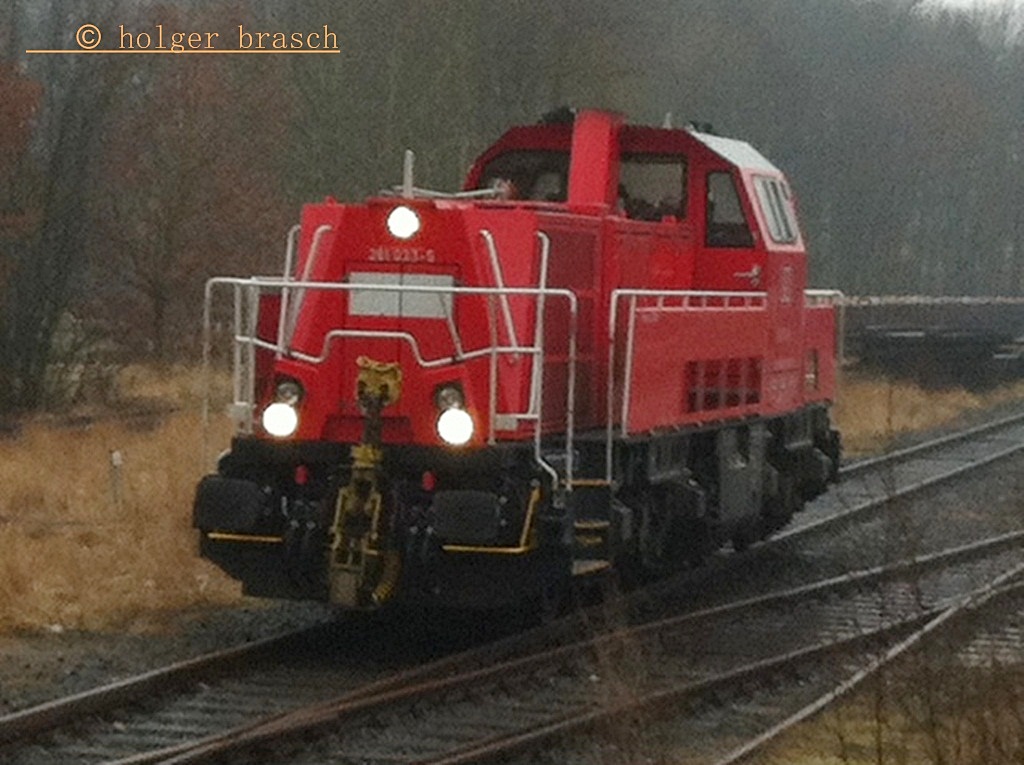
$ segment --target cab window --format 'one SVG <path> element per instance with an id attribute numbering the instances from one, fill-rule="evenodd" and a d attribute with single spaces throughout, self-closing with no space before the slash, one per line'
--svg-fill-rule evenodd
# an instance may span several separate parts
<path id="1" fill-rule="evenodd" d="M 749 225 L 745 217 L 733 176 L 727 172 L 712 172 L 707 175 L 707 220 L 706 241 L 707 247 L 732 248 L 753 248 L 753 239 Z"/>
<path id="2" fill-rule="evenodd" d="M 775 243 L 788 244 L 796 242 L 797 238 L 797 227 L 795 213 L 789 191 L 785 184 L 777 179 L 765 177 L 754 178 L 758 201 L 767 226 L 769 236 Z"/>
<path id="3" fill-rule="evenodd" d="M 621 161 L 618 205 L 620 213 L 631 219 L 651 221 L 659 221 L 667 217 L 685 218 L 686 157 L 675 155 L 624 155 Z"/>
<path id="4" fill-rule="evenodd" d="M 497 182 L 511 183 L 511 198 L 535 201 L 566 202 L 567 196 L 568 157 L 567 152 L 547 151 L 524 151 L 509 151 L 496 157 L 484 168 L 479 185 L 480 188 L 489 188 Z"/>

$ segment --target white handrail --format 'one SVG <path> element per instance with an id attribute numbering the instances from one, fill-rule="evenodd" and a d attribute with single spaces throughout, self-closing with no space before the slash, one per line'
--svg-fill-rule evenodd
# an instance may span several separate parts
<path id="1" fill-rule="evenodd" d="M 301 287 L 301 283 L 308 282 L 319 255 L 321 242 L 324 235 L 333 231 L 333 227 L 324 223 L 316 228 L 303 270 L 302 278 L 298 282 L 298 294 L 284 324 L 279 326 L 278 342 L 282 353 L 287 353 L 292 341 L 297 317 L 305 297 L 305 289 Z M 283 294 L 287 287 L 281 289 Z"/>
<path id="2" fill-rule="evenodd" d="M 245 322 L 247 329 L 243 332 L 242 294 L 247 295 L 251 310 L 256 310 L 261 291 L 290 289 L 301 291 L 314 290 L 343 293 L 358 291 L 401 292 L 443 295 L 477 295 L 500 301 L 511 296 L 532 297 L 541 302 L 553 297 L 566 300 L 569 307 L 569 340 L 566 403 L 566 483 L 571 488 L 573 465 L 572 450 L 575 406 L 576 354 L 576 334 L 578 326 L 578 300 L 574 292 L 568 289 L 543 287 L 484 287 L 318 282 L 258 276 L 249 278 L 215 277 L 206 283 L 203 316 L 203 365 L 207 387 L 203 402 L 203 426 L 209 423 L 209 388 L 212 347 L 212 303 L 214 291 L 219 287 L 233 287 L 236 305 L 233 339 L 236 376 L 241 365 L 240 351 L 247 349 L 252 356 L 257 348 L 276 352 L 282 345 L 258 338 L 255 323 Z M 535 345 L 522 347 L 512 332 L 509 346 L 498 343 L 492 307 L 489 311 L 492 329 L 490 346 L 467 351 L 456 347 L 456 354 L 426 359 L 415 336 L 410 332 L 394 330 L 378 330 L 332 329 L 325 334 L 319 355 L 304 353 L 288 346 L 282 350 L 285 356 L 309 363 L 321 363 L 329 357 L 331 344 L 336 338 L 351 337 L 397 339 L 409 343 L 417 364 L 429 368 L 486 356 L 491 357 L 491 411 L 489 441 L 494 443 L 497 385 L 497 356 L 502 355 L 531 355 L 534 359 L 535 390 L 531 385 L 531 398 L 536 395 L 537 401 L 534 449 L 537 462 L 557 481 L 557 472 L 543 459 L 541 447 L 544 341 L 543 331 L 535 332 Z M 248 415 L 251 429 L 252 403 L 255 397 L 254 379 L 248 380 L 243 392 L 241 379 L 236 378 L 235 403 L 249 404 Z M 542 238 L 542 268 L 547 272 L 547 249 Z M 204 426 L 204 460 L 207 455 Z"/>
<path id="3" fill-rule="evenodd" d="M 808 307 L 812 309 L 831 306 L 837 309 L 836 314 L 835 340 L 836 348 L 836 385 L 838 389 L 843 366 L 845 362 L 845 333 L 846 317 L 845 313 L 848 303 L 848 299 L 842 291 L 836 290 L 808 289 L 804 293 L 806 302 L 811 303 Z"/>
<path id="4" fill-rule="evenodd" d="M 295 224 L 290 229 L 287 236 L 285 260 L 283 276 L 284 280 L 290 280 L 292 275 L 296 238 L 301 228 L 301 224 Z M 282 291 L 278 323 L 279 329 L 278 348 L 276 352 L 277 359 L 283 355 L 282 338 L 281 332 L 287 322 L 290 291 L 286 286 Z"/>
<path id="5" fill-rule="evenodd" d="M 500 291 L 505 289 L 504 277 L 494 238 L 490 231 L 481 229 L 480 233 L 487 246 L 496 286 Z M 518 341 L 511 313 L 510 305 L 507 295 L 499 294 L 499 300 L 501 304 L 507 332 L 511 344 L 518 345 Z"/>
<path id="6" fill-rule="evenodd" d="M 696 291 L 692 290 L 665 290 L 620 288 L 612 290 L 609 301 L 609 321 L 607 329 L 608 357 L 606 395 L 606 480 L 610 483 L 613 479 L 613 447 L 615 434 L 614 415 L 616 340 L 620 300 L 629 299 L 629 312 L 626 333 L 625 363 L 622 392 L 620 435 L 624 437 L 628 435 L 628 424 L 636 314 L 641 311 L 669 312 L 683 310 L 714 311 L 725 310 L 762 310 L 766 307 L 767 292 Z M 642 298 L 654 298 L 658 301 L 655 306 L 638 308 L 638 300 Z M 678 301 L 678 305 L 668 305 L 668 301 Z"/>
<path id="7" fill-rule="evenodd" d="M 532 368 L 530 398 L 528 406 L 528 415 L 535 415 L 534 442 L 535 461 L 549 474 L 556 488 L 559 477 L 556 469 L 544 459 L 542 446 L 543 390 L 544 354 L 542 353 L 533 357 Z M 550 237 L 544 232 L 538 231 L 536 235 L 541 247 L 538 282 L 538 288 L 543 291 L 547 289 L 547 283 L 550 246 Z M 534 346 L 543 349 L 544 337 L 544 312 L 545 306 L 544 291 L 536 297 L 536 308 L 534 332 Z M 574 396 L 570 396 L 567 414 L 567 475 L 572 476 L 572 433 L 574 422 L 571 411 L 574 406 Z M 568 386 L 570 391 L 575 391 L 575 377 Z M 571 330 L 573 344 L 575 341 L 575 326 Z M 575 361 L 573 357 L 571 364 L 574 373 Z M 571 482 L 567 486 L 571 491 Z"/>

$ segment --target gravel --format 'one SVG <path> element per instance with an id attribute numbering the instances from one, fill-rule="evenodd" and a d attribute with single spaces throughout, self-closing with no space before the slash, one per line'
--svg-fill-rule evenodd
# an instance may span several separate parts
<path id="1" fill-rule="evenodd" d="M 293 603 L 269 603 L 254 600 L 239 607 L 199 608 L 164 614 L 157 628 L 150 619 L 142 631 L 129 626 L 117 633 L 54 630 L 0 635 L 0 716 L 65 695 L 90 689 L 132 675 L 224 648 L 269 637 L 330 618 L 327 609 L 319 604 Z"/>

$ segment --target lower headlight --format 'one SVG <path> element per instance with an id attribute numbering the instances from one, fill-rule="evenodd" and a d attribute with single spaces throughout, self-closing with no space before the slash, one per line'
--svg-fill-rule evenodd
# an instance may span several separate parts
<path id="1" fill-rule="evenodd" d="M 288 437 L 296 431 L 298 423 L 298 415 L 296 410 L 290 403 L 276 402 L 267 406 L 262 415 L 262 424 L 267 433 L 276 437 Z"/>
<path id="2" fill-rule="evenodd" d="M 459 446 L 466 444 L 473 435 L 474 427 L 473 419 L 467 411 L 457 408 L 449 408 L 442 412 L 437 421 L 437 431 L 440 438 L 450 445 Z"/>

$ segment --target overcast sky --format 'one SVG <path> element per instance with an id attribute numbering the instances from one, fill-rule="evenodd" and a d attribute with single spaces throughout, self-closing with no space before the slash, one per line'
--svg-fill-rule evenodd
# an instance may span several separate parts
<path id="1" fill-rule="evenodd" d="M 969 8 L 980 7 L 984 8 L 991 7 L 999 7 L 1006 4 L 1008 0 L 928 0 L 929 4 L 944 5 L 959 8 Z M 1010 4 L 1021 7 L 1021 0 L 1013 0 Z"/>

